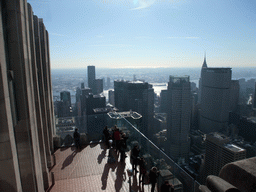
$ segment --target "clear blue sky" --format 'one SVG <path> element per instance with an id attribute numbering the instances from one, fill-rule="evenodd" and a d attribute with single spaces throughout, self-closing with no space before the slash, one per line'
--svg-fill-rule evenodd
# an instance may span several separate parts
<path id="1" fill-rule="evenodd" d="M 203 62 L 204 52 L 206 52 L 208 66 L 213 67 L 223 67 L 256 66 L 256 0 L 200 0 L 27 0 L 32 6 L 35 15 L 44 19 L 44 22 L 50 36 L 51 68 L 82 68 L 88 65 L 93 65 L 106 68 L 113 67 L 117 68 L 138 67 L 201 67 Z"/>

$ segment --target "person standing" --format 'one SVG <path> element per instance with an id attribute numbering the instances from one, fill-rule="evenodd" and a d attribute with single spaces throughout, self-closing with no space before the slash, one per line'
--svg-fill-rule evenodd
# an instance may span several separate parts
<path id="1" fill-rule="evenodd" d="M 149 181 L 152 185 L 151 192 L 154 192 L 156 181 L 157 183 L 158 174 L 159 176 L 159 170 L 158 172 L 156 167 L 154 167 L 150 170 L 149 177 Z"/>
<path id="2" fill-rule="evenodd" d="M 75 144 L 76 149 L 81 149 L 80 140 L 80 133 L 79 133 L 77 128 L 76 127 L 74 134 L 73 132 L 73 136 Z"/>
<path id="3" fill-rule="evenodd" d="M 135 172 L 136 173 L 138 172 L 137 169 L 138 162 L 140 150 L 138 144 L 136 144 L 132 150 L 131 153 L 132 167 L 132 168 Z"/>
<path id="4" fill-rule="evenodd" d="M 121 137 L 121 133 L 117 127 L 115 127 L 114 137 L 116 149 L 118 152 L 120 149 L 120 145 Z"/>
<path id="5" fill-rule="evenodd" d="M 110 134 L 107 126 L 106 125 L 103 131 L 104 136 L 104 140 L 108 148 L 109 146 L 109 144 Z"/>
<path id="6" fill-rule="evenodd" d="M 142 181 L 142 185 L 144 185 L 145 181 L 145 176 L 147 171 L 146 168 L 146 162 L 144 158 L 142 156 L 139 160 L 139 164 L 138 162 L 140 168 L 139 181 L 140 184 Z"/>

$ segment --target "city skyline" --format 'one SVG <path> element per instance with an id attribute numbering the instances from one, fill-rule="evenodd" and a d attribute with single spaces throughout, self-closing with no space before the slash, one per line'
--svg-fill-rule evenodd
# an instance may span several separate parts
<path id="1" fill-rule="evenodd" d="M 98 68 L 132 68 L 175 67 L 201 67 L 202 60 L 206 51 L 207 62 L 213 67 L 251 67 L 256 66 L 255 47 L 255 21 L 251 18 L 255 18 L 255 1 L 240 2 L 242 1 L 222 2 L 212 1 L 210 2 L 177 0 L 169 1 L 143 0 L 101 1 L 76 1 L 74 4 L 69 1 L 47 1 L 29 0 L 28 2 L 32 4 L 34 12 L 44 19 L 49 31 L 51 58 L 51 68 L 84 68 L 88 65 L 94 65 Z"/>
<path id="2" fill-rule="evenodd" d="M 0 147 L 2 151 L 0 164 L 3 171 L 0 174 L 0 191 L 47 191 L 51 192 L 66 191 L 145 191 L 149 191 L 146 174 L 152 191 L 163 189 L 168 182 L 175 191 L 193 192 L 202 191 L 221 191 L 225 187 L 239 191 L 254 191 L 256 176 L 255 172 L 256 152 L 256 113 L 253 101 L 256 97 L 255 86 L 256 68 L 237 68 L 233 78 L 232 67 L 208 67 L 205 56 L 201 72 L 196 68 L 130 68 L 101 68 L 94 64 L 85 65 L 83 69 L 77 69 L 75 63 L 69 62 L 75 69 L 51 69 L 49 32 L 41 16 L 34 15 L 32 7 L 27 1 L 11 0 L 2 0 L 0 4 L 0 77 L 0 103 L 1 119 Z M 154 0 L 134 0 L 130 11 L 141 11 L 162 3 Z M 61 58 L 73 57 L 72 50 Z M 108 90 L 111 103 L 108 103 L 105 95 Z M 113 4 L 119 1 L 102 0 Z M 102 2 L 89 0 L 89 4 Z M 209 175 L 206 182 L 200 180 Z M 65 38 L 62 42 L 69 48 Z M 120 58 L 124 55 L 115 52 Z M 199 89 L 196 87 L 199 78 Z M 201 92 L 201 100 L 197 97 Z M 135 165 L 139 164 L 139 172 Z M 208 129 L 208 124 L 214 125 Z M 49 3 L 44 0 L 40 3 Z"/>

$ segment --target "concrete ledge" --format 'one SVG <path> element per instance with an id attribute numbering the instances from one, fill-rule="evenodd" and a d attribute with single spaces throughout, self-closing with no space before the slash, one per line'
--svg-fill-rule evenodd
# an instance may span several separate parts
<path id="1" fill-rule="evenodd" d="M 89 143 L 88 140 L 87 135 L 85 133 L 81 133 L 80 136 L 80 143 L 83 147 L 83 145 L 87 145 Z"/>
<path id="2" fill-rule="evenodd" d="M 199 187 L 199 191 L 202 192 L 211 192 L 211 190 L 209 190 L 207 186 L 203 185 L 200 185 Z"/>
<path id="3" fill-rule="evenodd" d="M 87 134 L 87 138 L 88 142 L 94 141 L 98 141 L 102 140 L 103 135 L 98 133 L 89 133 L 91 134 Z"/>
<path id="4" fill-rule="evenodd" d="M 239 192 L 241 191 L 237 189 L 237 188 L 221 178 L 216 176 L 211 175 L 209 176 L 208 176 L 206 181 L 206 185 L 210 191 L 217 192 Z"/>
<path id="5" fill-rule="evenodd" d="M 246 159 L 227 164 L 221 170 L 219 176 L 223 179 L 235 186 L 240 190 L 244 192 L 249 192 L 256 191 L 256 156 L 252 158 Z"/>
<path id="6" fill-rule="evenodd" d="M 54 149 L 57 149 L 61 147 L 61 137 L 59 135 L 55 135 L 53 138 L 53 141 Z"/>

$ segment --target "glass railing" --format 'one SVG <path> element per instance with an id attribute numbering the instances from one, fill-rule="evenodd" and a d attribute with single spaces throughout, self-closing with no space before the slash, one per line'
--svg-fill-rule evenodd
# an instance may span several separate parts
<path id="1" fill-rule="evenodd" d="M 148 172 L 154 165 L 160 170 L 169 170 L 173 174 L 174 178 L 169 182 L 177 182 L 172 184 L 176 185 L 175 186 L 181 188 L 174 191 L 198 192 L 200 184 L 168 156 L 162 149 L 157 146 L 151 141 L 142 133 L 137 129 L 136 125 L 134 125 L 129 121 L 125 118 L 118 114 L 111 117 L 107 117 L 106 125 L 110 128 L 116 126 L 124 133 L 128 136 L 127 143 L 127 151 L 130 151 L 137 143 L 140 147 L 140 156 L 143 156 L 147 163 L 146 167 Z M 56 133 L 60 138 L 60 146 L 65 147 L 74 145 L 73 135 L 75 127 L 79 129 L 80 134 L 86 136 L 87 143 L 94 141 L 98 141 L 102 139 L 102 133 L 104 126 L 102 125 L 100 130 L 96 130 L 92 133 L 88 133 L 88 129 L 84 127 L 85 121 L 85 117 L 66 117 L 62 119 L 58 118 L 58 124 L 56 121 Z"/>
<path id="2" fill-rule="evenodd" d="M 163 150 L 158 147 L 125 118 L 119 116 L 114 121 L 112 118 L 112 124 L 109 122 L 108 126 L 111 127 L 115 125 L 117 125 L 117 126 L 120 130 L 128 135 L 127 145 L 129 149 L 132 149 L 135 144 L 138 143 L 140 147 L 140 156 L 143 156 L 147 163 L 147 171 L 149 171 L 151 167 L 156 166 L 159 170 L 163 170 L 165 169 L 170 171 L 177 179 L 174 179 L 169 182 L 178 182 L 178 179 L 182 184 L 181 186 L 174 183 L 173 184 L 182 188 L 183 188 L 183 191 L 192 192 L 197 192 L 200 185 L 196 180 L 192 177 L 168 156 L 165 154 Z M 182 189 L 180 190 L 176 189 L 174 190 L 181 191 L 182 191 Z"/>

